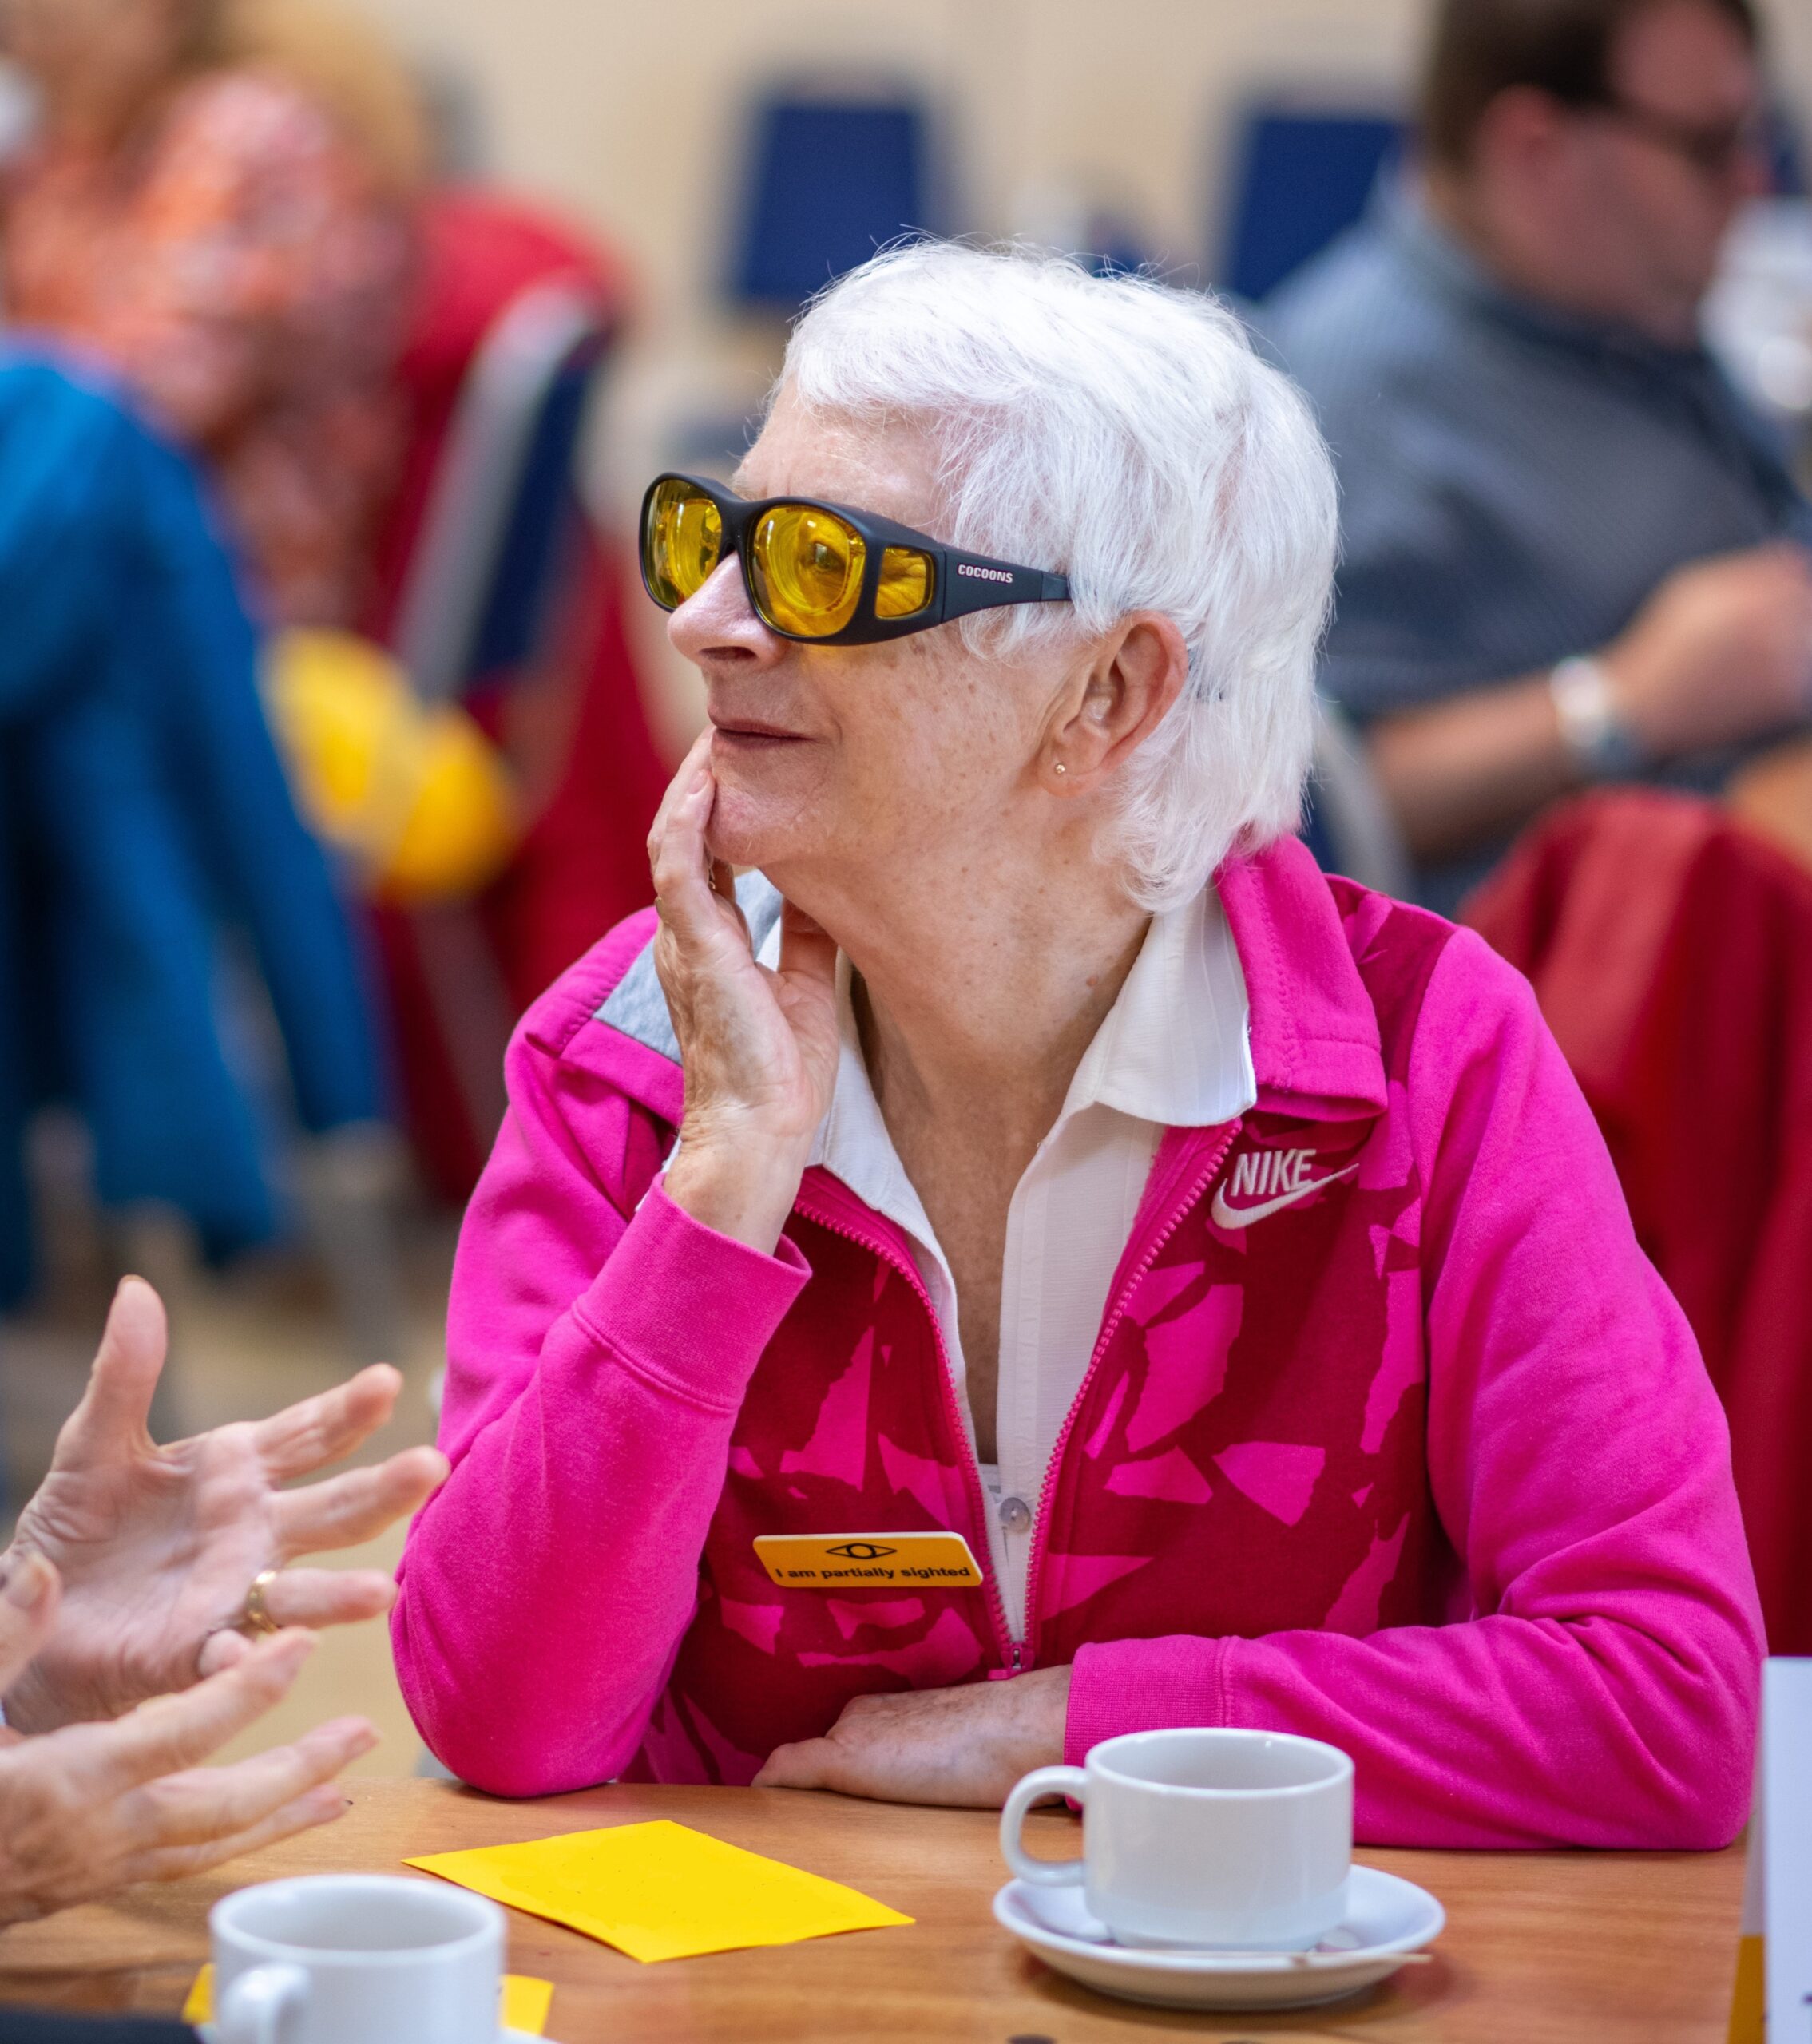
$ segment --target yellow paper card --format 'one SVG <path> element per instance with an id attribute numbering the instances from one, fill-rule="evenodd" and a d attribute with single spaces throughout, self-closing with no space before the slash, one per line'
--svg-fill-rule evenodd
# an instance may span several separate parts
<path id="1" fill-rule="evenodd" d="M 954 1587 L 980 1586 L 985 1580 L 964 1536 L 952 1531 L 933 1532 L 758 1535 L 752 1541 L 755 1555 L 773 1583 L 783 1588 L 869 1589 L 894 1586 Z"/>
<path id="2" fill-rule="evenodd" d="M 538 2038 L 545 2034 L 553 1994 L 553 1983 L 531 1977 L 506 1975 L 502 1979 L 500 2015 L 504 2029 Z"/>
<path id="3" fill-rule="evenodd" d="M 192 1983 L 181 2012 L 181 2021 L 193 2026 L 211 2021 L 212 2014 L 212 1987 L 214 1968 L 211 1962 L 201 1967 Z"/>
<path id="4" fill-rule="evenodd" d="M 779 1945 L 845 1931 L 910 1923 L 914 1920 L 839 1884 L 717 1840 L 670 1820 L 661 1820 L 565 1835 L 522 1844 L 438 1854 L 406 1862 L 505 1903 L 577 1930 L 645 1963 L 747 1947 Z"/>
<path id="5" fill-rule="evenodd" d="M 504 1975 L 502 1982 L 500 2018 L 503 2028 L 537 2037 L 544 2034 L 553 1994 L 553 1983 L 527 1976 Z M 192 2026 L 212 2021 L 214 1967 L 211 1963 L 203 1965 L 192 1986 L 182 2012 L 181 2021 Z"/>

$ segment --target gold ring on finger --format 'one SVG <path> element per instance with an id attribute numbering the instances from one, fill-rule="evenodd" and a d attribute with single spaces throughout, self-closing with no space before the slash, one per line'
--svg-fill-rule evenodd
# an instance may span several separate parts
<path id="1" fill-rule="evenodd" d="M 281 1629 L 268 1612 L 265 1598 L 268 1588 L 280 1571 L 275 1567 L 263 1570 L 253 1580 L 247 1593 L 240 1615 L 236 1622 L 236 1629 L 250 1636 L 257 1637 L 276 1633 Z"/>

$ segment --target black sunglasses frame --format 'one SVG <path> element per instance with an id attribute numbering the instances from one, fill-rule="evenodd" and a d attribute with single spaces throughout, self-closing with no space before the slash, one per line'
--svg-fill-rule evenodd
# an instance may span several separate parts
<path id="1" fill-rule="evenodd" d="M 956 549 L 910 527 L 840 504 L 795 495 L 745 500 L 708 481 L 676 471 L 656 476 L 644 494 L 640 516 L 639 560 L 644 588 L 660 608 L 672 610 L 654 589 L 649 571 L 651 527 L 656 493 L 664 483 L 678 482 L 710 500 L 719 513 L 722 535 L 718 564 L 728 551 L 738 556 L 749 605 L 767 628 L 799 644 L 823 646 L 874 644 L 906 636 L 983 610 L 1030 603 L 1069 601 L 1067 577 Z M 851 621 L 834 633 L 816 636 L 787 631 L 764 616 L 757 592 L 749 542 L 758 521 L 769 511 L 785 505 L 827 512 L 847 522 L 862 537 L 866 548 L 862 588 Z M 933 564 L 933 589 L 930 601 L 920 610 L 898 619 L 877 616 L 875 607 L 885 549 L 902 547 L 929 557 Z"/>

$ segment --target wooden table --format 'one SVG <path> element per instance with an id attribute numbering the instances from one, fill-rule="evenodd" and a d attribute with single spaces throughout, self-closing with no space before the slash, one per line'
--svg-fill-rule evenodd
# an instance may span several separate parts
<path id="1" fill-rule="evenodd" d="M 1407 1969 L 1369 1995 L 1300 2015 L 1204 2017 L 1136 2008 L 1097 1998 L 1033 1961 L 991 1919 L 989 1899 L 1005 1877 L 989 1814 L 915 1810 L 793 1792 L 617 1786 L 528 1805 L 496 1802 L 445 1783 L 362 1779 L 348 1785 L 355 1805 L 341 1822 L 219 1872 L 0 1932 L 0 1999 L 70 2008 L 175 2011 L 207 1947 L 205 1913 L 217 1896 L 248 1881 L 305 1872 L 397 1869 L 400 1857 L 664 1816 L 850 1884 L 917 1918 L 914 1926 L 644 1967 L 573 1932 L 510 1912 L 510 1967 L 557 1983 L 549 2034 L 561 2044 L 690 2044 L 690 2040 L 982 2039 L 991 2044 L 1081 2044 L 1171 2030 L 1223 2039 L 1377 2039 L 1377 2044 L 1720 2044 L 1736 1952 L 1742 1855 L 1480 1854 L 1363 1851 L 1362 1860 L 1417 1880 L 1442 1899 L 1450 1919 L 1433 1967 Z M 1029 1820 L 1033 1849 L 1055 1858 L 1073 1848 L 1073 1820 L 1055 1811 Z"/>

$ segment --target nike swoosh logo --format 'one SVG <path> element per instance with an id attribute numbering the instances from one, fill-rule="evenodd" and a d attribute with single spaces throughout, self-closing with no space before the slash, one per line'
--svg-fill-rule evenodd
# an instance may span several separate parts
<path id="1" fill-rule="evenodd" d="M 1216 1225 L 1231 1230 L 1242 1230 L 1348 1175 L 1358 1168 L 1357 1161 L 1343 1169 L 1279 1195 L 1256 1206 L 1239 1210 L 1232 1210 L 1226 1202 L 1224 1182 L 1217 1187 L 1211 1206 L 1211 1217 Z"/>

